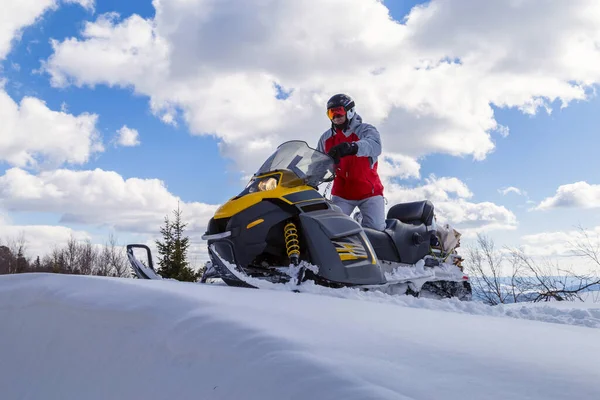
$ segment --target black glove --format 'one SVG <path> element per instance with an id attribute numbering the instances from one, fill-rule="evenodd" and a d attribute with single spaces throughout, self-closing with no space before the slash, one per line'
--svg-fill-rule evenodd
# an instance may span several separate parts
<path id="1" fill-rule="evenodd" d="M 327 155 L 331 156 L 334 160 L 334 164 L 339 164 L 341 158 L 351 155 L 357 154 L 358 150 L 358 145 L 354 142 L 350 143 L 346 142 L 343 142 L 331 148 Z"/>

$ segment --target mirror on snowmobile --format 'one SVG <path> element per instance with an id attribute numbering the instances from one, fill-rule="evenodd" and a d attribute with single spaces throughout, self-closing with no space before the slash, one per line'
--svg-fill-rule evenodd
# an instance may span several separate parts
<path id="1" fill-rule="evenodd" d="M 126 247 L 127 256 L 130 263 L 133 271 L 136 276 L 140 279 L 162 279 L 162 277 L 155 272 L 152 257 L 151 251 L 149 247 L 143 244 L 128 244 Z M 137 259 L 134 252 L 134 249 L 141 249 L 145 250 L 147 258 L 145 263 Z"/>

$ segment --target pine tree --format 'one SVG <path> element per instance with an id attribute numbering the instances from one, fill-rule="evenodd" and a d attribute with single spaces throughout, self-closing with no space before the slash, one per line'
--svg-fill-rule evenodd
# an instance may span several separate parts
<path id="1" fill-rule="evenodd" d="M 165 218 L 164 224 L 160 231 L 163 237 L 163 241 L 156 241 L 159 254 L 159 262 L 160 267 L 157 272 L 163 277 L 183 281 L 196 281 L 197 277 L 187 261 L 187 253 L 189 246 L 189 237 L 184 235 L 184 230 L 187 225 L 181 220 L 182 212 L 178 206 L 177 210 L 173 210 L 174 216 L 174 220 L 170 221 L 167 215 Z"/>
<path id="2" fill-rule="evenodd" d="M 155 241 L 159 255 L 158 262 L 159 266 L 157 273 L 164 278 L 175 278 L 172 276 L 173 272 L 171 266 L 171 258 L 173 247 L 172 226 L 168 217 L 169 216 L 165 216 L 164 221 L 164 225 L 160 228 L 160 232 L 163 238 L 162 242 L 158 240 Z"/>
<path id="3" fill-rule="evenodd" d="M 17 254 L 15 261 L 16 267 L 16 271 L 17 273 L 21 273 L 26 272 L 29 268 L 28 262 L 24 255 L 24 254 L 21 248 L 19 248 Z"/>
<path id="4" fill-rule="evenodd" d="M 181 281 L 196 281 L 196 276 L 194 272 L 189 266 L 187 259 L 187 252 L 189 248 L 189 237 L 184 235 L 184 230 L 187 225 L 181 220 L 182 212 L 180 209 L 178 203 L 178 208 L 174 212 L 175 218 L 172 224 L 173 250 L 171 261 L 174 269 L 177 273 L 177 279 Z"/>
<path id="5" fill-rule="evenodd" d="M 39 255 L 38 255 L 35 261 L 34 265 L 34 269 L 37 271 L 41 271 L 42 267 L 41 261 Z"/>

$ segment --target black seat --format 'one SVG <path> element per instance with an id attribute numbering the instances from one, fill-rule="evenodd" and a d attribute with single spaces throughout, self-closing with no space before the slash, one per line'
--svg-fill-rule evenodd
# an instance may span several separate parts
<path id="1" fill-rule="evenodd" d="M 364 231 L 375 252 L 378 259 L 383 260 L 394 262 L 400 262 L 400 259 L 394 243 L 392 239 L 388 233 L 369 228 L 364 228 Z"/>
<path id="2" fill-rule="evenodd" d="M 427 226 L 432 226 L 434 215 L 434 206 L 429 200 L 396 204 L 390 208 L 387 215 L 387 219 L 396 219 L 402 222 L 413 225 L 419 225 L 424 224 Z"/>
<path id="3" fill-rule="evenodd" d="M 399 256 L 400 262 L 409 264 L 413 264 L 422 259 L 429 253 L 429 247 L 430 241 L 433 231 L 428 229 L 422 222 L 417 224 L 411 224 L 403 222 L 397 219 L 390 219 L 386 221 L 386 227 L 385 231 L 392 240 L 394 244 L 395 250 Z"/>

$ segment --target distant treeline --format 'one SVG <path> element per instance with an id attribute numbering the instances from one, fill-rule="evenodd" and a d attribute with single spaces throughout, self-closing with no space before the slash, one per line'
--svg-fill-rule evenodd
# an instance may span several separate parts
<path id="1" fill-rule="evenodd" d="M 11 274 L 33 272 L 40 272 L 119 277 L 131 277 L 131 272 L 123 247 L 118 245 L 112 234 L 104 246 L 93 245 L 89 240 L 79 241 L 72 237 L 61 247 L 57 247 L 48 254 L 41 257 L 37 255 L 34 259 L 26 257 L 27 243 L 23 235 L 17 240 L 10 240 L 4 245 L 0 245 L 0 274 Z"/>
<path id="2" fill-rule="evenodd" d="M 5 238 L 5 242 L 0 242 L 0 274 L 12 274 L 32 272 L 38 272 L 119 277 L 135 277 L 131 269 L 124 246 L 118 244 L 115 236 L 111 234 L 104 245 L 94 245 L 88 240 L 80 241 L 71 236 L 69 240 L 61 246 L 55 248 L 48 254 L 41 257 L 29 258 L 27 254 L 27 241 L 24 235 L 14 238 Z M 159 230 L 162 240 L 155 240 L 158 252 L 158 266 L 157 273 L 164 278 L 175 279 L 183 281 L 198 281 L 203 271 L 203 267 L 196 271 L 191 267 L 188 258 L 189 238 L 185 234 L 186 223 L 182 220 L 182 212 L 178 206 L 173 212 L 174 217 L 170 219 L 168 215 L 164 217 L 164 222 Z"/>

